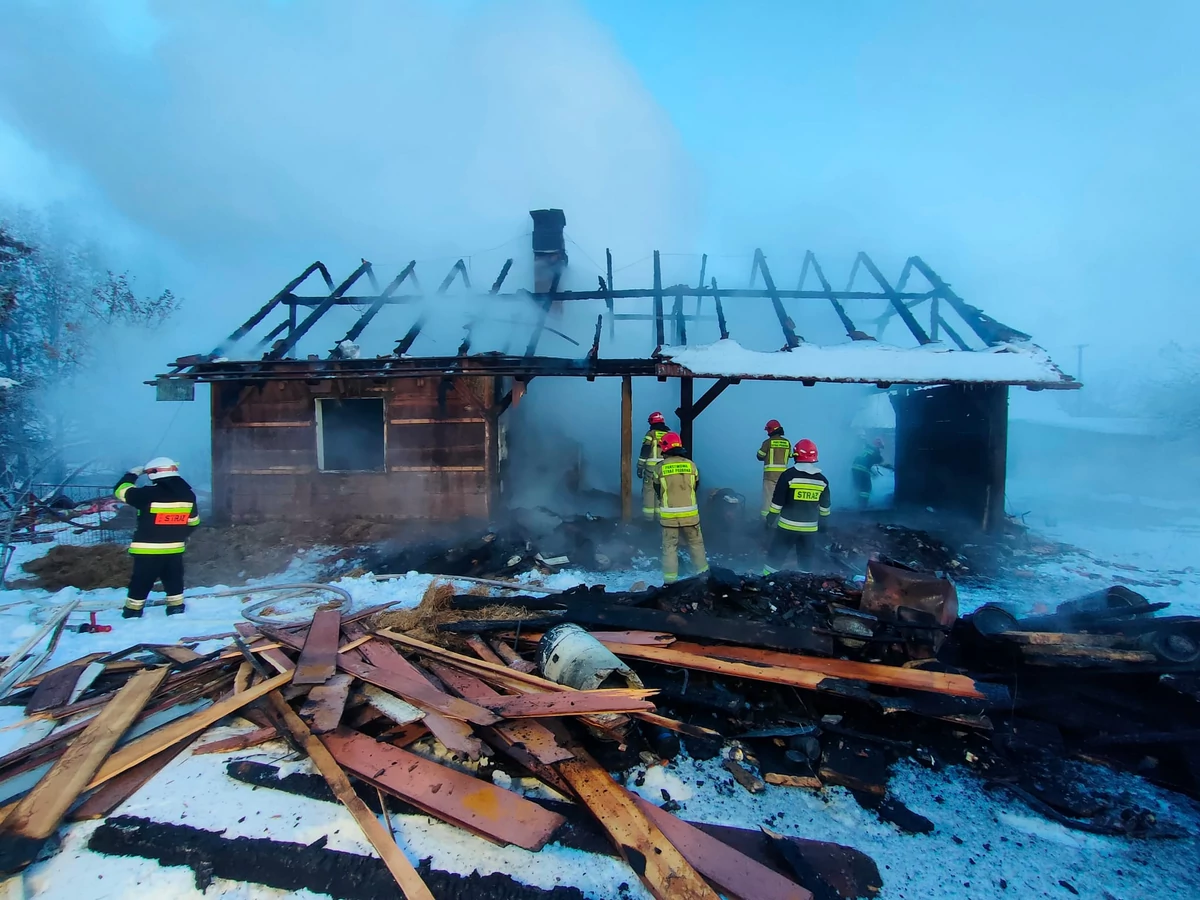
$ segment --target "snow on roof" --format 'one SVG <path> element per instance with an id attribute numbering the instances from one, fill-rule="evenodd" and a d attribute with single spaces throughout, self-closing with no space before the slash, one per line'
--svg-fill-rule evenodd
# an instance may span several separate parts
<path id="1" fill-rule="evenodd" d="M 1026 384 L 1062 386 L 1070 383 L 1043 349 L 1031 343 L 1010 343 L 973 351 L 954 350 L 939 342 L 915 348 L 903 348 L 871 341 L 859 341 L 829 346 L 802 344 L 793 350 L 768 352 L 748 350 L 733 340 L 723 340 L 714 344 L 663 351 L 671 361 L 699 377 L 746 377 L 751 378 L 905 384 L 930 384 L 960 382 Z"/>

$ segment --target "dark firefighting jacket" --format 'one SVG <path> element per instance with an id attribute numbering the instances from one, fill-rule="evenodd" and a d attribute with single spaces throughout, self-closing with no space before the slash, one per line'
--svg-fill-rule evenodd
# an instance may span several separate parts
<path id="1" fill-rule="evenodd" d="M 649 429 L 643 440 L 637 468 L 637 477 L 642 478 L 656 478 L 658 467 L 662 460 L 662 455 L 659 445 L 660 438 L 670 430 L 664 425 L 655 425 Z"/>
<path id="2" fill-rule="evenodd" d="M 779 429 L 766 438 L 757 452 L 757 459 L 763 462 L 764 473 L 783 472 L 788 468 L 792 450 L 791 444 L 786 438 L 782 429 Z"/>
<path id="3" fill-rule="evenodd" d="M 872 468 L 882 464 L 883 460 L 882 454 L 878 448 L 873 446 L 867 446 L 854 460 L 852 466 L 852 470 L 869 474 Z"/>
<path id="4" fill-rule="evenodd" d="M 200 521 L 195 492 L 183 478 L 176 476 L 161 478 L 143 487 L 136 487 L 137 475 L 127 472 L 120 480 L 114 490 L 116 498 L 137 509 L 137 525 L 128 551 L 132 554 L 160 555 L 184 553 L 187 536 Z"/>
<path id="5" fill-rule="evenodd" d="M 770 507 L 770 514 L 778 516 L 778 528 L 796 532 L 817 532 L 820 528 L 821 518 L 830 515 L 830 494 L 828 480 L 815 464 L 797 463 L 782 474 L 777 482 Z"/>

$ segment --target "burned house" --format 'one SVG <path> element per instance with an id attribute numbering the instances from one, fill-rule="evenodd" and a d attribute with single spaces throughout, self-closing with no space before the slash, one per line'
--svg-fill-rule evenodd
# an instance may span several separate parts
<path id="1" fill-rule="evenodd" d="M 338 284 L 320 261 L 308 266 L 210 353 L 181 358 L 155 382 L 160 400 L 193 399 L 195 382 L 211 385 L 214 516 L 218 521 L 253 522 L 269 519 L 360 518 L 372 520 L 489 518 L 503 505 L 506 492 L 506 414 L 536 377 L 621 378 L 621 484 L 628 517 L 633 455 L 632 391 L 634 378 L 678 382 L 681 435 L 691 447 L 693 422 L 730 386 L 756 380 L 869 384 L 890 389 L 896 413 L 896 502 L 961 512 L 988 529 L 1003 517 L 1008 390 L 1077 388 L 1027 336 L 1000 323 L 960 298 L 920 257 L 910 257 L 893 285 L 867 254 L 857 254 L 846 290 L 834 290 L 813 253 L 805 255 L 796 290 L 778 288 L 763 253 L 756 250 L 749 287 L 729 289 L 706 277 L 706 256 L 695 284 L 664 284 L 659 254 L 654 252 L 652 286 L 616 290 L 611 253 L 595 290 L 563 290 L 567 261 L 562 210 L 532 211 L 532 289 L 505 290 L 514 260 L 509 258 L 486 292 L 472 286 L 465 261 L 459 259 L 434 292 L 423 290 L 412 261 L 384 286 L 366 260 Z M 454 355 L 429 355 L 421 345 L 426 326 L 454 286 L 454 296 L 478 299 L 480 309 L 521 309 L 529 312 L 499 348 L 475 345 L 476 312 L 460 323 L 463 335 Z M 767 302 L 784 346 L 775 352 L 745 349 L 731 335 L 725 311 L 730 300 Z M 590 345 L 569 358 L 538 353 L 553 314 L 570 304 L 597 312 Z M 334 307 L 353 307 L 359 318 L 324 355 L 298 355 L 299 344 Z M 359 339 L 383 309 L 397 307 L 410 316 L 391 353 L 362 356 Z M 845 337 L 821 344 L 804 340 L 797 326 L 815 304 L 832 307 Z M 650 330 L 644 355 L 613 357 L 604 352 L 618 327 Z M 848 301 L 875 300 L 885 312 L 875 321 L 876 337 L 859 329 L 845 308 Z M 720 340 L 705 344 L 688 341 L 702 322 L 715 324 Z M 883 330 L 895 319 L 905 326 L 903 342 L 883 342 Z M 299 292 L 319 277 L 325 293 Z M 710 382 L 697 397 L 697 380 Z"/>

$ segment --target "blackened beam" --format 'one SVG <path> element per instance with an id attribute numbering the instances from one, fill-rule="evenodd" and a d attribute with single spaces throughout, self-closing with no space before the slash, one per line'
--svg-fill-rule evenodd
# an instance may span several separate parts
<path id="1" fill-rule="evenodd" d="M 330 295 L 326 298 L 294 329 L 289 329 L 288 335 L 268 355 L 268 359 L 278 359 L 284 357 L 315 324 L 335 305 L 337 300 L 367 272 L 371 269 L 370 263 L 364 260 L 356 270 L 344 281 L 331 291 Z"/>
<path id="2" fill-rule="evenodd" d="M 870 336 L 857 329 L 853 321 L 849 316 L 840 302 L 834 294 L 833 290 L 813 252 L 809 249 L 805 255 L 797 289 L 802 291 L 810 266 L 822 287 L 823 292 L 827 295 L 848 336 L 853 340 L 873 340 Z"/>
<path id="3" fill-rule="evenodd" d="M 268 346 L 291 325 L 290 320 L 286 319 L 271 330 L 268 334 L 258 341 L 251 351 L 251 355 L 255 355 Z"/>
<path id="4" fill-rule="evenodd" d="M 677 294 L 674 303 L 672 317 L 673 315 L 674 344 L 686 346 L 687 342 L 686 329 L 686 324 L 683 306 L 683 298 L 682 294 Z"/>
<path id="5" fill-rule="evenodd" d="M 720 378 L 708 389 L 692 407 L 692 414 L 693 418 L 697 417 L 730 385 L 739 383 L 741 379 L 733 378 Z"/>
<path id="6" fill-rule="evenodd" d="M 342 341 L 355 341 L 383 307 L 387 301 L 413 272 L 417 261 L 412 260 L 405 268 L 378 296 L 343 337 Z"/>
<path id="7" fill-rule="evenodd" d="M 991 318 L 976 307 L 965 302 L 952 290 L 948 284 L 919 257 L 914 256 L 909 259 L 912 266 L 919 270 L 937 291 L 939 296 L 947 300 L 962 319 L 989 347 L 1004 343 L 1029 341 L 1031 337 Z"/>
<path id="8" fill-rule="evenodd" d="M 514 395 L 515 385 L 494 405 L 494 415 L 497 417 L 511 407 L 514 399 Z M 518 379 L 524 389 L 535 376 L 529 376 Z"/>
<path id="9" fill-rule="evenodd" d="M 464 357 L 470 351 L 473 330 L 481 318 L 477 314 L 472 316 L 464 327 L 465 333 L 457 354 Z M 489 295 L 497 294 L 512 266 L 513 258 L 508 258 L 489 291 Z M 463 273 L 464 283 L 469 283 L 465 270 Z"/>
<path id="10" fill-rule="evenodd" d="M 653 254 L 653 290 L 652 294 L 654 301 L 653 313 L 655 318 L 656 353 L 660 352 L 664 344 L 663 307 L 662 286 L 660 254 L 656 249 Z"/>
<path id="11" fill-rule="evenodd" d="M 555 299 L 562 272 L 562 267 L 556 267 L 555 273 L 549 293 L 543 297 L 537 320 L 526 349 L 525 356 L 530 357 L 534 356 L 539 341 L 545 326 L 550 309 Z"/>
<path id="12" fill-rule="evenodd" d="M 397 358 L 389 356 L 354 360 L 296 360 L 220 362 L 198 362 L 187 373 L 170 373 L 159 377 L 173 380 L 218 381 L 316 380 L 327 379 L 421 377 L 451 375 L 512 377 L 526 379 L 538 376 L 595 377 L 630 376 L 668 378 L 676 377 L 725 378 L 746 381 L 811 381 L 877 384 L 879 379 L 860 377 L 778 376 L 731 373 L 723 376 L 693 371 L 667 360 L 648 358 L 599 359 L 595 360 L 486 354 L 464 357 L 457 356 Z M 893 382 L 912 384 L 992 383 L 1050 389 L 1077 389 L 1081 384 L 1070 380 L 1052 381 L 1000 380 L 977 382 L 951 378 L 918 378 Z M 157 379 L 146 383 L 156 385 Z"/>
<path id="13" fill-rule="evenodd" d="M 599 358 L 599 350 L 602 331 L 603 315 L 597 315 L 596 325 L 593 342 L 588 354 L 588 360 L 595 360 Z"/>
<path id="14" fill-rule="evenodd" d="M 420 334 L 427 320 L 427 309 L 422 309 L 404 337 L 398 343 L 394 352 L 397 357 L 406 354 Z M 463 259 L 459 259 L 445 277 L 436 292 L 437 296 L 444 294 L 452 284 L 457 274 L 461 273 L 465 284 L 469 287 L 469 280 Z"/>
<path id="15" fill-rule="evenodd" d="M 697 300 L 695 312 L 696 316 L 700 315 L 704 293 L 704 288 L 707 264 L 707 254 L 702 254 L 702 258 L 700 272 L 698 282 L 698 293 L 696 299 Z"/>
<path id="16" fill-rule="evenodd" d="M 946 322 L 944 318 L 939 315 L 937 321 L 939 325 L 951 338 L 960 349 L 970 351 L 969 347 L 956 331 Z"/>
<path id="17" fill-rule="evenodd" d="M 855 262 L 855 268 L 860 262 L 880 286 L 895 310 L 917 340 L 919 344 L 924 345 L 932 342 L 927 334 L 904 303 L 894 288 L 889 284 L 875 264 L 866 253 L 860 251 Z"/>
<path id="18" fill-rule="evenodd" d="M 332 278 L 322 262 L 316 261 L 310 265 L 298 276 L 291 281 L 212 351 L 211 357 L 223 357 L 230 348 L 243 338 L 267 316 L 280 302 L 286 302 L 294 290 L 314 272 L 320 272 L 330 291 L 334 288 Z"/>
<path id="19" fill-rule="evenodd" d="M 504 264 L 501 271 L 490 289 L 489 294 L 494 295 L 498 294 L 513 264 L 513 258 L 508 258 Z"/>
<path id="20" fill-rule="evenodd" d="M 721 339 L 725 340 L 729 339 L 729 334 L 726 320 L 724 314 L 720 291 L 715 277 L 711 279 L 711 290 L 714 297 L 717 315 L 719 330 Z"/>
<path id="21" fill-rule="evenodd" d="M 789 350 L 798 347 L 801 341 L 795 330 L 793 322 L 787 314 L 766 262 L 765 256 L 761 249 L 755 249 L 755 267 L 761 272 L 774 309 L 785 337 L 786 345 Z"/>
<path id="22" fill-rule="evenodd" d="M 613 290 L 613 273 L 612 254 L 610 248 L 606 248 L 606 279 L 602 280 L 601 285 L 601 290 L 605 295 L 606 304 L 610 317 L 609 327 L 610 339 L 615 338 L 614 306 L 612 290 Z"/>
<path id="23" fill-rule="evenodd" d="M 893 295 L 879 291 L 781 290 L 774 293 L 782 299 L 821 300 L 835 299 L 842 300 L 890 300 Z M 650 298 L 654 296 L 654 289 L 631 289 L 607 291 L 599 289 L 594 291 L 560 291 L 551 299 L 558 301 L 616 300 Z M 501 301 L 530 300 L 539 301 L 549 297 L 547 293 L 522 291 L 492 295 L 484 293 L 457 295 L 467 299 L 485 299 L 489 297 Z M 718 296 L 725 298 L 772 299 L 772 292 L 759 289 L 720 289 Z M 284 297 L 281 302 L 286 305 L 305 307 L 317 306 L 328 298 L 290 295 Z M 335 305 L 358 306 L 371 303 L 379 299 L 377 295 L 341 296 Z M 686 286 L 669 289 L 686 297 L 714 296 L 711 286 L 702 289 Z M 392 296 L 386 303 L 393 305 L 411 304 L 426 299 L 423 293 Z M 910 292 L 895 292 L 894 296 L 901 300 L 922 300 L 930 298 L 930 291 L 916 293 Z"/>

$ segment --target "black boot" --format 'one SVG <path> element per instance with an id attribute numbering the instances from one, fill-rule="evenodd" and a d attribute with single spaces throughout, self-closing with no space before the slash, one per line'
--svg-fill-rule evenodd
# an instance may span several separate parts
<path id="1" fill-rule="evenodd" d="M 143 608 L 132 608 L 126 605 L 122 610 L 122 617 L 126 619 L 133 618 L 141 618 L 143 615 Z"/>
<path id="2" fill-rule="evenodd" d="M 184 603 L 178 603 L 180 604 L 168 605 L 166 608 L 166 615 L 170 616 L 184 613 L 186 608 Z"/>

